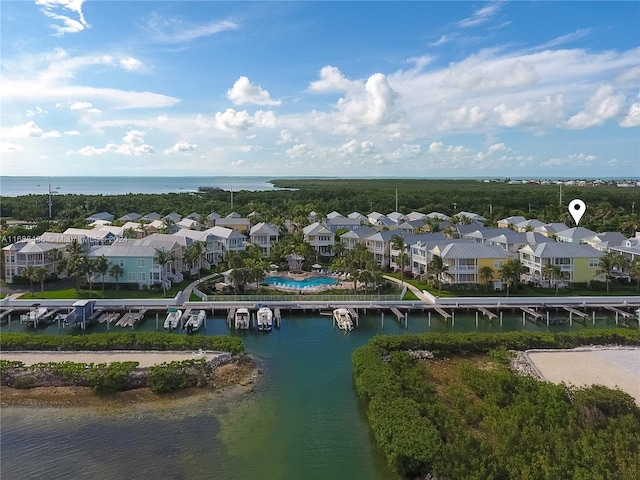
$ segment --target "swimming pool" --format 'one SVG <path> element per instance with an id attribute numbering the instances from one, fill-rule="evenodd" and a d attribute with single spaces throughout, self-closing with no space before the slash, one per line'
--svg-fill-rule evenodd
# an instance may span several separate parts
<path id="1" fill-rule="evenodd" d="M 313 276 L 301 279 L 297 279 L 279 276 L 271 276 L 264 279 L 264 283 L 270 286 L 295 290 L 308 290 L 337 284 L 339 281 L 337 278 L 325 276 Z"/>

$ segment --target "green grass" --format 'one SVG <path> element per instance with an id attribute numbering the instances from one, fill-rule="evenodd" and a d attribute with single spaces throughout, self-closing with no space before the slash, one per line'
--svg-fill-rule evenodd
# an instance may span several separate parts
<path id="1" fill-rule="evenodd" d="M 631 283 L 611 282 L 608 294 L 603 283 L 592 288 L 588 288 L 580 284 L 565 288 L 560 288 L 556 294 L 555 288 L 546 288 L 534 287 L 527 285 L 522 285 L 516 289 L 510 289 L 509 294 L 510 297 L 542 297 L 546 296 L 550 297 L 561 296 L 602 296 L 606 295 L 613 296 L 640 295 L 635 283 Z M 467 290 L 450 290 L 444 287 L 439 291 L 435 288 L 428 286 L 427 282 L 418 280 L 405 278 L 404 281 L 409 284 L 414 286 L 420 290 L 425 290 L 435 296 L 443 298 L 468 297 L 487 297 L 506 296 L 506 291 L 499 291 L 487 290 L 483 288 Z M 417 300 L 416 296 L 408 290 L 403 300 Z M 401 279 L 400 275 L 396 273 L 390 273 L 386 275 L 396 278 Z"/>
<path id="2" fill-rule="evenodd" d="M 172 298 L 194 281 L 193 279 L 187 279 L 182 282 L 175 284 L 165 293 L 160 289 L 155 289 L 151 291 L 143 290 L 134 290 L 123 288 L 105 288 L 103 298 L 100 284 L 96 288 L 96 284 L 92 290 L 86 289 L 81 289 L 78 294 L 74 288 L 52 290 L 41 292 L 34 289 L 33 295 L 29 292 L 25 293 L 18 298 L 22 300 L 27 300 L 92 299 L 153 299 Z"/>

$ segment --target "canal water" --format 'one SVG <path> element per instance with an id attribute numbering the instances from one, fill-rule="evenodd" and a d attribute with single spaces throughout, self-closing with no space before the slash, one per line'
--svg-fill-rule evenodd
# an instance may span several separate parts
<path id="1" fill-rule="evenodd" d="M 426 314 L 410 313 L 406 330 L 388 311 L 384 316 L 384 328 L 380 312 L 361 314 L 359 327 L 348 334 L 333 328 L 331 318 L 317 313 L 283 313 L 282 327 L 269 333 L 229 331 L 222 313 L 207 319 L 206 335 L 239 335 L 263 372 L 253 393 L 237 396 L 210 395 L 124 407 L 107 405 L 99 408 L 49 408 L 3 407 L 0 413 L 0 476 L 3 480 L 33 478 L 62 479 L 150 479 L 310 479 L 396 479 L 375 446 L 354 389 L 351 370 L 351 354 L 355 348 L 366 343 L 373 335 L 412 332 L 450 332 L 455 330 L 434 314 L 429 328 Z M 479 319 L 477 328 L 474 314 L 456 314 L 455 332 L 511 330 L 568 331 L 569 325 L 550 326 L 528 321 L 523 326 L 521 316 L 515 312 L 504 316 L 502 329 L 498 320 Z M 615 327 L 615 319 L 602 312 L 596 316 L 596 327 Z M 136 329 L 156 330 L 155 318 L 153 314 Z M 572 329 L 593 328 L 591 318 L 584 324 L 574 323 Z M 57 333 L 57 327 L 53 326 L 37 333 Z M 93 331 L 106 331 L 106 325 L 97 325 Z M 12 330 L 24 328 L 14 323 Z"/>

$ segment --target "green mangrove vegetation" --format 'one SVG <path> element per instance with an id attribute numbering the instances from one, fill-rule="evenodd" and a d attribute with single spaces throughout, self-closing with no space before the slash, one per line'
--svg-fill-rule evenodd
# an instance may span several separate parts
<path id="1" fill-rule="evenodd" d="M 546 348 L 564 348 L 588 344 L 640 344 L 640 332 L 625 330 L 592 330 L 565 334 L 515 332 L 500 334 L 425 334 L 374 337 L 369 344 L 356 350 L 353 355 L 354 380 L 358 394 L 366 406 L 367 417 L 376 442 L 392 468 L 406 479 L 430 474 L 441 480 L 454 479 L 635 479 L 640 468 L 640 410 L 627 393 L 598 386 L 576 388 L 544 382 L 517 374 L 509 368 L 509 349 Z M 406 350 L 429 350 L 435 354 L 435 360 L 417 360 Z"/>
<path id="2" fill-rule="evenodd" d="M 40 363 L 25 367 L 24 362 L 0 360 L 0 385 L 6 385 L 18 389 L 28 389 L 38 386 L 73 386 L 90 387 L 95 394 L 104 395 L 147 386 L 155 394 L 164 394 L 188 388 L 201 388 L 208 385 L 213 369 L 204 359 L 191 359 L 189 360 L 167 362 L 149 367 L 145 372 L 133 373 L 140 363 L 134 361 L 103 363 L 99 364 L 67 361 Z"/>
<path id="3" fill-rule="evenodd" d="M 39 350 L 84 351 L 133 350 L 149 350 L 168 351 L 195 350 L 199 349 L 228 352 L 232 354 L 244 353 L 244 344 L 240 338 L 228 336 L 176 335 L 160 332 L 122 332 L 94 333 L 87 335 L 33 335 L 25 333 L 2 332 L 0 336 L 0 346 L 3 351 Z"/>
<path id="4" fill-rule="evenodd" d="M 504 179 L 499 182 L 485 182 L 473 180 L 419 179 L 276 179 L 271 182 L 283 190 L 261 191 L 239 191 L 233 193 L 233 209 L 230 202 L 230 193 L 222 190 L 196 194 L 187 193 L 110 195 L 56 195 L 53 204 L 53 218 L 48 220 L 48 195 L 28 195 L 16 197 L 1 197 L 0 216 L 36 223 L 36 227 L 11 227 L 2 229 L 3 236 L 35 236 L 47 231 L 63 231 L 70 226 L 84 226 L 84 218 L 96 212 L 107 211 L 118 217 L 134 211 L 143 213 L 155 211 L 163 215 L 176 212 L 186 215 L 194 211 L 205 216 L 214 211 L 224 216 L 233 210 L 245 216 L 254 211 L 259 214 L 255 221 L 267 221 L 280 226 L 284 219 L 290 219 L 295 223 L 308 222 L 308 215 L 312 210 L 322 216 L 335 210 L 345 215 L 355 210 L 365 214 L 375 211 L 386 213 L 395 210 L 397 192 L 398 212 L 406 214 L 414 210 L 424 213 L 436 211 L 449 215 L 462 210 L 478 213 L 494 225 L 496 220 L 512 215 L 521 215 L 547 222 L 570 221 L 565 201 L 560 202 L 559 186 L 555 185 L 527 184 L 510 184 Z M 632 213 L 632 203 L 637 201 L 637 188 L 619 188 L 614 185 L 563 186 L 563 199 L 581 197 L 589 206 L 580 225 L 600 231 L 620 231 L 629 235 L 638 228 L 638 215 Z"/>

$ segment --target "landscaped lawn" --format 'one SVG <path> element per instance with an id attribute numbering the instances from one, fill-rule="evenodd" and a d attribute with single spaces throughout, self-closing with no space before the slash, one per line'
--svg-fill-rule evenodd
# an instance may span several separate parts
<path id="1" fill-rule="evenodd" d="M 583 285 L 575 285 L 570 287 L 558 289 L 557 295 L 555 288 L 546 288 L 534 287 L 527 285 L 521 285 L 517 288 L 511 288 L 509 292 L 509 297 L 566 296 L 602 296 L 609 295 L 613 296 L 636 295 L 640 295 L 635 283 L 626 283 L 611 281 L 608 294 L 606 288 L 603 284 L 593 288 L 587 288 Z M 414 286 L 421 290 L 426 290 L 433 295 L 443 298 L 462 297 L 487 297 L 506 296 L 506 291 L 499 291 L 487 290 L 484 288 L 465 290 L 449 290 L 444 287 L 439 291 L 435 288 L 428 286 L 427 282 L 404 278 L 405 282 Z M 414 294 L 408 291 L 403 300 L 417 300 Z M 401 279 L 400 275 L 395 273 L 385 274 L 396 278 Z"/>
<path id="2" fill-rule="evenodd" d="M 33 295 L 29 292 L 23 294 L 19 298 L 23 300 L 38 299 L 43 300 L 76 299 L 151 299 L 172 298 L 195 280 L 193 279 L 187 279 L 182 282 L 175 284 L 165 293 L 160 289 L 154 289 L 150 291 L 144 290 L 134 290 L 122 288 L 117 289 L 113 288 L 106 288 L 102 297 L 101 285 L 94 285 L 92 290 L 85 289 L 81 289 L 79 295 L 76 291 L 74 287 L 56 290 L 48 290 L 43 293 L 34 286 L 34 291 Z"/>

